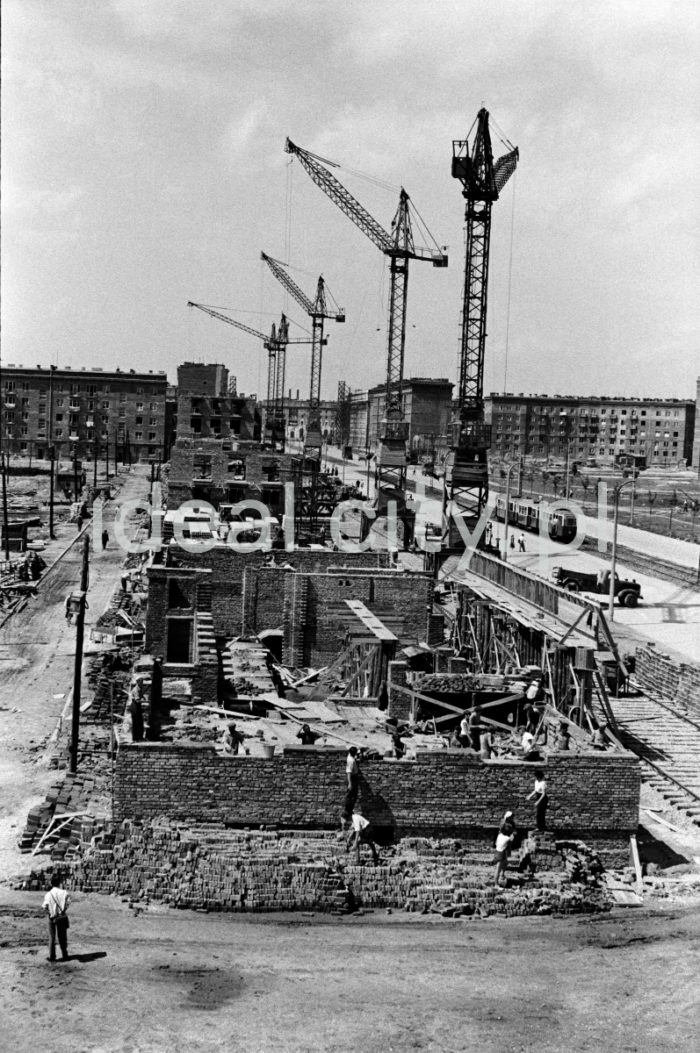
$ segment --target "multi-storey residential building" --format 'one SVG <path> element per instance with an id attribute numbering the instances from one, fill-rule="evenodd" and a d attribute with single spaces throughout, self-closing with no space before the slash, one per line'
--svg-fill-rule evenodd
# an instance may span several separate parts
<path id="1" fill-rule="evenodd" d="M 498 456 L 509 458 L 528 456 L 538 459 L 572 459 L 607 464 L 617 463 L 622 456 L 634 457 L 638 464 L 649 466 L 677 466 L 691 463 L 696 404 L 692 400 L 674 399 L 635 399 L 603 396 L 583 397 L 491 393 L 485 401 L 486 421 L 492 425 L 492 451 Z"/>
<path id="2" fill-rule="evenodd" d="M 700 376 L 697 380 L 696 393 L 695 416 L 695 426 L 693 442 L 692 461 L 692 466 L 700 471 Z"/>
<path id="3" fill-rule="evenodd" d="M 402 389 L 403 416 L 409 425 L 408 447 L 434 448 L 440 436 L 446 435 L 452 414 L 452 395 L 453 383 L 444 378 L 412 378 L 404 381 Z M 350 444 L 356 449 L 375 449 L 378 444 L 382 421 L 385 414 L 386 390 L 385 385 L 379 385 L 364 393 L 352 393 L 350 397 L 349 424 Z"/>
<path id="4" fill-rule="evenodd" d="M 284 402 L 284 413 L 286 421 L 286 439 L 300 441 L 306 437 L 309 423 L 309 399 L 300 398 L 298 389 L 293 399 L 291 388 Z M 321 434 L 324 441 L 334 442 L 337 422 L 337 400 L 321 400 L 319 407 Z M 263 402 L 263 406 L 267 411 L 267 403 Z"/>
<path id="5" fill-rule="evenodd" d="M 229 377 L 228 368 L 219 364 L 185 363 L 178 367 L 177 402 L 177 413 L 173 423 L 177 438 L 199 438 L 256 440 L 260 438 L 260 415 L 255 398 L 236 394 L 236 378 Z"/>
<path id="6" fill-rule="evenodd" d="M 164 372 L 106 371 L 98 368 L 75 370 L 53 366 L 29 368 L 9 365 L 2 368 L 0 410 L 0 428 L 4 448 L 9 454 L 48 459 L 53 444 L 56 459 L 74 457 L 89 459 L 116 455 L 121 459 L 144 460 L 161 458 L 163 452 L 166 376 Z"/>

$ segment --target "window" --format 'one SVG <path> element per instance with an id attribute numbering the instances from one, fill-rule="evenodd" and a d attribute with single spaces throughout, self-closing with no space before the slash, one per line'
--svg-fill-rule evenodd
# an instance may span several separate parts
<path id="1" fill-rule="evenodd" d="M 149 423 L 152 427 L 153 426 L 157 424 L 157 418 L 153 417 L 149 417 Z"/>
<path id="2" fill-rule="evenodd" d="M 30 385 L 28 381 L 24 381 L 22 384 L 22 390 L 27 391 L 31 390 L 30 389 Z"/>
<path id="3" fill-rule="evenodd" d="M 152 442 L 156 440 L 156 432 L 151 430 L 148 434 L 149 443 L 150 442 Z"/>
<path id="4" fill-rule="evenodd" d="M 142 425 L 143 423 L 143 416 L 136 416 L 135 420 L 135 424 L 138 425 Z"/>
<path id="5" fill-rule="evenodd" d="M 109 400 L 104 400 L 106 401 L 102 401 L 101 405 L 103 410 L 108 410 L 110 406 L 110 404 Z"/>
<path id="6" fill-rule="evenodd" d="M 142 441 L 143 437 L 143 433 L 141 431 L 137 431 L 134 433 L 134 437 L 135 441 Z"/>
<path id="7" fill-rule="evenodd" d="M 136 406 L 136 410 L 141 412 L 144 408 L 144 403 L 142 402 L 137 402 Z"/>
<path id="8" fill-rule="evenodd" d="M 166 624 L 166 661 L 170 663 L 183 664 L 192 663 L 193 618 L 168 618 Z"/>
<path id="9" fill-rule="evenodd" d="M 168 583 L 168 608 L 173 609 L 192 608 L 192 583 L 189 579 L 173 578 Z"/>

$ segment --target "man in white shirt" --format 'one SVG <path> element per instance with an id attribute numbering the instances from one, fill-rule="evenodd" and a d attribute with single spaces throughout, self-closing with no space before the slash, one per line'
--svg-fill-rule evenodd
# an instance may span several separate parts
<path id="1" fill-rule="evenodd" d="M 371 826 L 369 822 L 362 814 L 359 806 L 355 806 L 351 820 L 351 832 L 346 845 L 347 852 L 354 846 L 356 854 L 356 864 L 360 866 L 360 847 L 361 843 L 368 844 L 371 848 L 374 864 L 378 866 L 379 860 L 379 856 L 372 835 Z"/>
<path id="2" fill-rule="evenodd" d="M 358 750 L 356 746 L 351 746 L 348 750 L 346 756 L 346 791 L 341 820 L 341 828 L 343 831 L 347 829 L 347 825 L 351 822 L 352 811 L 357 800 L 359 792 L 359 777 Z"/>
<path id="3" fill-rule="evenodd" d="M 56 959 L 56 938 L 58 937 L 62 960 L 68 960 L 67 935 L 69 924 L 67 912 L 69 904 L 69 896 L 61 886 L 60 875 L 54 874 L 51 880 L 51 887 L 43 902 L 43 909 L 48 912 L 49 934 L 49 961 L 53 963 Z"/>
<path id="4" fill-rule="evenodd" d="M 525 730 L 522 735 L 521 744 L 524 753 L 529 753 L 534 748 L 536 741 L 535 736 L 529 731 Z"/>
<path id="5" fill-rule="evenodd" d="M 505 880 L 505 872 L 507 864 L 507 858 L 508 852 L 515 838 L 515 827 L 512 811 L 507 811 L 501 824 L 496 838 L 495 851 L 495 860 L 496 864 L 495 879 L 496 886 L 500 886 L 502 883 L 507 886 L 507 880 Z"/>

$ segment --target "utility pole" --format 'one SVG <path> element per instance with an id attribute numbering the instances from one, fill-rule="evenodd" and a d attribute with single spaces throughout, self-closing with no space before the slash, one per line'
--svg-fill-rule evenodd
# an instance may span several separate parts
<path id="1" fill-rule="evenodd" d="M 77 503 L 79 499 L 78 480 L 78 466 L 77 444 L 76 444 L 73 451 L 73 477 L 74 499 Z"/>
<path id="2" fill-rule="evenodd" d="M 86 603 L 89 575 L 89 537 L 86 532 L 82 548 L 82 561 L 79 597 L 79 604 L 77 612 L 75 653 L 72 706 L 72 717 L 70 755 L 70 774 L 77 774 L 78 764 L 78 755 L 82 668 L 84 631 Z"/>
<path id="3" fill-rule="evenodd" d="M 507 563 L 508 557 L 509 518 L 510 491 L 511 481 L 511 475 L 513 466 L 511 465 L 507 471 L 505 499 L 504 526 L 504 547 L 502 557 L 503 561 Z"/>
<path id="4" fill-rule="evenodd" d="M 55 365 L 50 365 L 49 382 L 49 456 L 50 460 L 49 527 L 49 536 L 50 540 L 55 539 L 54 528 L 54 487 L 55 465 L 55 449 L 53 439 L 54 420 L 53 415 L 53 380 L 54 374 L 57 368 Z"/>
<path id="5" fill-rule="evenodd" d="M 611 558 L 608 604 L 608 619 L 611 623 L 614 619 L 615 584 L 616 574 L 617 542 L 619 511 L 619 504 L 621 492 L 623 488 L 631 483 L 634 484 L 634 477 L 633 479 L 624 481 L 615 486 L 613 492 L 614 509 L 613 514 L 613 528 Z"/>
<path id="6" fill-rule="evenodd" d="M 97 470 L 98 448 L 98 441 L 96 437 L 95 437 L 93 445 L 93 500 L 97 487 Z"/>
<path id="7" fill-rule="evenodd" d="M 7 498 L 7 460 L 4 451 L 1 455 L 1 462 L 0 466 L 2 473 L 2 497 L 3 519 L 3 533 L 5 558 L 9 563 L 10 559 L 10 545 Z"/>

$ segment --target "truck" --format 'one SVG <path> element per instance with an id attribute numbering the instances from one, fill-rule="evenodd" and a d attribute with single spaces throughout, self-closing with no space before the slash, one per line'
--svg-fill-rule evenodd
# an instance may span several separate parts
<path id="1" fill-rule="evenodd" d="M 560 587 L 570 592 L 586 592 L 609 596 L 610 588 L 610 570 L 601 570 L 596 573 L 588 573 L 558 566 L 553 569 L 553 580 Z M 620 606 L 635 608 L 641 598 L 641 585 L 635 580 L 628 580 L 622 579 L 615 573 L 614 594 Z"/>

